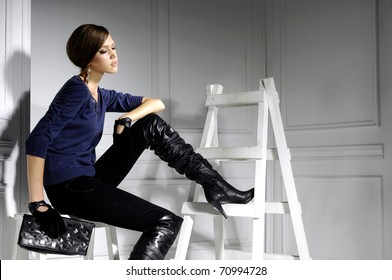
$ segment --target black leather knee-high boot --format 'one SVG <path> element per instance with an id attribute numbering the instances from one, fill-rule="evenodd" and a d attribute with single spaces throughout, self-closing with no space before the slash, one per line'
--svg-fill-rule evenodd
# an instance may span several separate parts
<path id="1" fill-rule="evenodd" d="M 131 252 L 129 260 L 163 260 L 175 240 L 178 233 L 180 229 L 183 219 L 173 214 L 171 215 L 167 215 L 159 219 L 156 224 L 145 230 Z"/>
<path id="2" fill-rule="evenodd" d="M 156 114 L 151 114 L 138 121 L 143 122 L 142 127 L 147 144 L 151 150 L 163 160 L 167 162 L 169 166 L 175 168 L 178 173 L 183 174 L 188 178 L 195 181 L 203 187 L 207 201 L 227 218 L 227 216 L 221 205 L 223 203 L 238 203 L 245 204 L 252 200 L 254 196 L 254 188 L 246 191 L 241 191 L 235 188 L 225 181 L 218 172 L 214 170 L 208 161 L 199 154 L 194 152 L 193 147 L 185 142 L 176 131 Z"/>
<path id="3" fill-rule="evenodd" d="M 222 178 L 220 174 L 216 171 L 213 168 L 207 160 L 203 158 L 200 160 L 200 164 L 197 169 L 187 174 L 188 178 L 195 181 L 201 185 L 202 185 L 204 190 L 207 201 L 223 215 L 227 220 L 227 215 L 221 205 L 225 203 L 234 203 L 245 204 L 252 200 L 254 196 L 254 188 L 247 191 L 241 191 L 237 189 L 232 186 Z"/>

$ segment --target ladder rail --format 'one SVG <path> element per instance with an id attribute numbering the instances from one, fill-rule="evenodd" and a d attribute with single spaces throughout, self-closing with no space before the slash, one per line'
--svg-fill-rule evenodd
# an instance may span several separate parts
<path id="1" fill-rule="evenodd" d="M 309 251 L 306 239 L 303 223 L 301 216 L 301 210 L 297 207 L 299 205 L 292 168 L 290 160 L 291 158 L 289 149 L 287 147 L 287 143 L 285 135 L 280 111 L 278 94 L 275 87 L 274 80 L 271 78 L 263 80 L 266 90 L 266 100 L 268 104 L 270 112 L 272 125 L 275 137 L 284 185 L 289 204 L 294 232 L 297 242 L 300 258 L 306 259 L 310 259 Z"/>

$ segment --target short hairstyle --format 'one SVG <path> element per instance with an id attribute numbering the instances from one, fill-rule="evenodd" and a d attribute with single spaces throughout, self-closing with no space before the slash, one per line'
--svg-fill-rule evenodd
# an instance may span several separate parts
<path id="1" fill-rule="evenodd" d="M 67 54 L 72 63 L 81 68 L 81 73 L 84 77 L 83 73 L 87 71 L 88 64 L 92 61 L 94 57 L 106 40 L 109 35 L 109 31 L 105 27 L 92 24 L 84 24 L 75 29 L 68 40 L 66 47 Z"/>

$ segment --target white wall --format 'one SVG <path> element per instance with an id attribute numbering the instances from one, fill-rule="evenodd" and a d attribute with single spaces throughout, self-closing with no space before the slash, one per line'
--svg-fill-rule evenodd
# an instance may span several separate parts
<path id="1" fill-rule="evenodd" d="M 11 245 L 9 237 L 13 236 L 14 232 L 10 232 L 11 226 L 11 218 L 16 212 L 24 211 L 27 203 L 24 151 L 24 140 L 29 131 L 29 120 L 30 76 L 30 2 L 23 0 L 8 0 L 0 2 L 0 233 L 0 258 L 6 258 L 9 254 Z"/>

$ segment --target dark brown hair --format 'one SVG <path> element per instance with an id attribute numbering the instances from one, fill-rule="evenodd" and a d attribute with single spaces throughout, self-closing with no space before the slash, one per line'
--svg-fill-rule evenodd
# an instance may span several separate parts
<path id="1" fill-rule="evenodd" d="M 95 55 L 103 45 L 109 35 L 109 31 L 105 27 L 92 24 L 84 24 L 75 29 L 68 40 L 66 47 L 67 53 L 70 60 L 77 66 L 81 68 L 81 75 L 86 79 L 87 75 L 87 71 L 88 65 L 93 59 Z"/>

